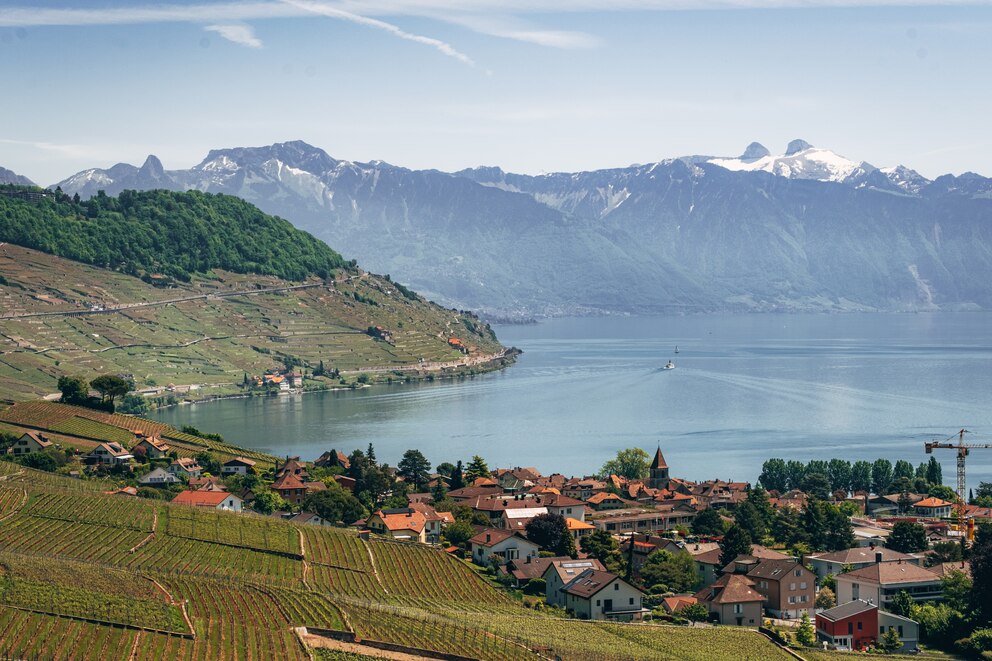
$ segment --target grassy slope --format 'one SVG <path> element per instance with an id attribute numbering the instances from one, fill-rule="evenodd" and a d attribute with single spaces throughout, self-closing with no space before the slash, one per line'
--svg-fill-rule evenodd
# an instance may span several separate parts
<path id="1" fill-rule="evenodd" d="M 460 314 L 420 300 L 411 301 L 399 294 L 390 282 L 368 273 L 335 284 L 306 290 L 185 302 L 113 314 L 0 320 L 0 399 L 27 399 L 54 392 L 57 379 L 62 374 L 132 373 L 139 387 L 149 384 L 205 384 L 233 390 L 245 373 L 258 374 L 280 365 L 279 355 L 290 355 L 344 371 L 357 371 L 385 365 L 417 366 L 419 359 L 438 362 L 458 360 L 462 356 L 447 345 L 447 337 L 457 336 L 483 353 L 494 353 L 502 347 L 487 333 L 471 334 Z M 181 288 L 157 289 L 133 277 L 7 244 L 0 246 L 0 270 L 8 284 L 0 286 L 0 314 L 86 309 L 91 304 L 109 305 L 161 301 L 185 296 L 294 285 L 273 277 L 214 272 L 212 279 L 198 277 Z M 395 346 L 371 338 L 363 332 L 371 325 L 380 325 L 394 332 Z M 379 305 L 355 301 L 353 292 Z"/>

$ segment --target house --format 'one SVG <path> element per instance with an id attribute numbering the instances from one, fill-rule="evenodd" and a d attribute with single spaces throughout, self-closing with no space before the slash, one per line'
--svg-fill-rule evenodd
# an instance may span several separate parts
<path id="1" fill-rule="evenodd" d="M 561 589 L 582 573 L 591 569 L 605 572 L 605 566 L 598 560 L 594 558 L 576 559 L 562 558 L 556 561 L 553 560 L 546 565 L 542 576 L 546 584 L 546 602 L 553 606 L 564 606 L 564 594 Z M 535 558 L 532 562 L 538 562 L 545 559 Z"/>
<path id="2" fill-rule="evenodd" d="M 279 493 L 280 496 L 289 503 L 296 505 L 301 505 L 305 499 L 307 495 L 314 492 L 326 490 L 326 485 L 322 482 L 305 482 L 292 472 L 285 472 L 282 476 L 278 478 L 271 484 L 270 488 Z"/>
<path id="3" fill-rule="evenodd" d="M 621 509 L 627 507 L 630 503 L 622 498 L 618 495 L 610 492 L 599 492 L 589 497 L 585 502 L 596 511 L 601 511 L 615 509 Z"/>
<path id="4" fill-rule="evenodd" d="M 486 528 L 468 541 L 473 561 L 480 565 L 485 566 L 490 564 L 495 555 L 504 560 L 517 560 L 539 556 L 539 546 L 516 531 L 503 529 Z"/>
<path id="5" fill-rule="evenodd" d="M 900 499 L 907 503 L 911 506 L 927 497 L 921 494 L 907 493 L 905 494 L 897 494 L 877 495 L 867 500 L 867 513 L 874 516 L 887 515 L 894 515 L 900 513 Z"/>
<path id="6" fill-rule="evenodd" d="M 878 605 L 859 599 L 842 604 L 816 614 L 815 620 L 817 640 L 845 650 L 865 650 L 877 642 L 878 630 Z"/>
<path id="7" fill-rule="evenodd" d="M 298 478 L 302 481 L 309 480 L 309 475 L 305 463 L 301 462 L 299 457 L 287 458 L 284 464 L 275 471 L 274 478 L 279 479 L 285 475 L 290 474 Z"/>
<path id="8" fill-rule="evenodd" d="M 560 488 L 561 493 L 569 497 L 585 501 L 597 493 L 603 492 L 607 490 L 607 483 L 596 479 L 582 479 L 567 482 L 561 490 Z"/>
<path id="9" fill-rule="evenodd" d="M 426 543 L 426 516 L 421 512 L 408 508 L 396 509 L 378 510 L 367 518 L 366 527 L 374 533 L 393 539 Z"/>
<path id="10" fill-rule="evenodd" d="M 881 636 L 891 628 L 895 628 L 903 644 L 899 651 L 916 651 L 919 637 L 918 625 L 915 621 L 881 610 L 878 605 L 864 600 L 854 600 L 816 614 L 816 625 L 817 639 L 845 650 L 864 650 L 877 644 Z"/>
<path id="11" fill-rule="evenodd" d="M 673 615 L 679 611 L 691 605 L 698 603 L 698 601 L 694 596 L 688 595 L 677 595 L 663 598 L 661 604 L 664 609 L 668 614 Z"/>
<path id="12" fill-rule="evenodd" d="M 424 502 L 415 501 L 410 503 L 409 507 L 423 514 L 426 520 L 425 531 L 426 543 L 431 544 L 439 544 L 441 540 L 441 534 L 445 526 L 455 522 L 455 518 L 451 512 L 438 512 L 431 506 Z"/>
<path id="13" fill-rule="evenodd" d="M 187 483 L 189 489 L 196 490 L 221 491 L 227 491 L 226 485 L 222 482 L 220 477 L 214 476 L 208 477 L 193 477 L 189 478 Z"/>
<path id="14" fill-rule="evenodd" d="M 858 569 L 882 562 L 900 561 L 920 565 L 920 558 L 884 547 L 854 547 L 845 550 L 812 554 L 805 556 L 805 562 L 812 567 L 818 579 L 822 578 L 828 575 L 835 575 L 847 571 Z"/>
<path id="15" fill-rule="evenodd" d="M 143 486 L 163 486 L 178 483 L 182 480 L 174 475 L 161 468 L 156 468 L 138 479 L 138 483 Z"/>
<path id="16" fill-rule="evenodd" d="M 787 560 L 762 560 L 747 573 L 747 577 L 754 582 L 756 590 L 765 597 L 764 607 L 766 612 L 774 617 L 786 619 L 799 618 L 804 612 L 810 615 L 814 615 L 815 588 L 816 576 L 794 559 Z"/>
<path id="17" fill-rule="evenodd" d="M 929 497 L 915 503 L 912 507 L 913 513 L 920 517 L 933 518 L 945 518 L 951 516 L 954 505 L 953 503 L 934 497 Z"/>
<path id="18" fill-rule="evenodd" d="M 699 549 L 710 547 L 709 550 L 702 551 L 690 550 L 696 565 L 700 584 L 709 585 L 715 581 L 721 569 L 720 562 L 722 551 L 718 544 L 696 544 Z M 790 560 L 792 557 L 757 544 L 753 544 L 750 557 L 754 565 L 761 560 Z"/>
<path id="19" fill-rule="evenodd" d="M 562 595 L 562 604 L 566 610 L 580 619 L 591 620 L 640 621 L 648 610 L 642 607 L 643 592 L 611 572 L 593 569 L 586 569 L 558 590 Z"/>
<path id="20" fill-rule="evenodd" d="M 753 580 L 741 574 L 727 574 L 694 595 L 698 602 L 704 604 L 716 621 L 722 624 L 731 625 L 756 627 L 761 625 L 762 617 L 762 607 L 765 597 L 757 591 Z"/>
<path id="21" fill-rule="evenodd" d="M 148 459 L 158 459 L 167 455 L 171 448 L 159 438 L 151 437 L 144 437 L 139 442 L 134 445 L 134 449 L 143 448 L 145 455 Z"/>
<path id="22" fill-rule="evenodd" d="M 695 508 L 687 505 L 673 503 L 666 506 L 659 506 L 652 508 L 637 508 L 596 512 L 590 517 L 590 521 L 598 528 L 616 534 L 636 532 L 645 533 L 669 530 L 681 525 L 689 526 L 696 514 Z"/>
<path id="23" fill-rule="evenodd" d="M 309 512 L 302 512 L 294 516 L 290 515 L 287 520 L 293 523 L 306 525 L 325 526 L 333 526 L 333 523 L 327 521 L 315 513 Z"/>
<path id="24" fill-rule="evenodd" d="M 24 455 L 42 451 L 53 446 L 52 442 L 41 432 L 25 432 L 7 451 L 8 454 L 17 455 Z"/>
<path id="25" fill-rule="evenodd" d="M 314 463 L 315 466 L 324 468 L 339 467 L 346 470 L 350 467 L 350 462 L 347 456 L 343 453 L 335 450 L 325 451 Z"/>
<path id="26" fill-rule="evenodd" d="M 574 539 L 578 542 L 584 537 L 590 534 L 595 530 L 595 526 L 589 523 L 570 517 L 565 518 L 566 527 L 572 535 Z"/>
<path id="27" fill-rule="evenodd" d="M 605 568 L 600 561 L 593 558 L 582 560 L 575 560 L 567 556 L 543 558 L 527 556 L 525 559 L 508 561 L 501 569 L 514 579 L 515 587 L 523 587 L 531 580 L 544 577 L 550 566 L 556 567 L 555 575 L 558 579 L 555 591 L 583 571 L 590 568 L 604 570 Z M 562 570 L 563 565 L 570 568 Z M 566 579 L 562 580 L 563 575 Z"/>
<path id="28" fill-rule="evenodd" d="M 875 564 L 835 576 L 837 601 L 841 603 L 861 599 L 867 600 L 884 608 L 899 592 L 905 591 L 918 602 L 939 600 L 942 596 L 942 588 L 941 577 L 934 572 L 909 562 L 892 561 Z"/>
<path id="29" fill-rule="evenodd" d="M 134 458 L 132 454 L 120 444 L 115 442 L 105 442 L 100 444 L 85 456 L 86 463 L 97 464 L 125 464 Z"/>
<path id="30" fill-rule="evenodd" d="M 197 478 L 201 477 L 202 469 L 194 458 L 180 458 L 173 461 L 169 466 L 167 470 L 174 475 L 183 475 L 192 478 Z"/>
<path id="31" fill-rule="evenodd" d="M 516 508 L 503 510 L 498 523 L 498 527 L 508 529 L 523 531 L 526 529 L 527 524 L 537 516 L 548 514 L 547 508 L 543 507 L 534 507 L 532 508 Z"/>
<path id="32" fill-rule="evenodd" d="M 113 495 L 131 497 L 137 497 L 137 488 L 132 486 L 125 486 L 113 491 L 103 492 L 108 495 Z"/>
<path id="33" fill-rule="evenodd" d="M 177 495 L 171 502 L 175 504 L 241 512 L 243 508 L 243 502 L 241 498 L 231 493 L 219 491 L 206 491 L 202 490 L 194 491 L 186 490 Z"/>
<path id="34" fill-rule="evenodd" d="M 337 483 L 343 488 L 350 492 L 354 492 L 355 485 L 358 483 L 356 479 L 341 475 L 334 475 L 333 480 Z"/>
<path id="35" fill-rule="evenodd" d="M 235 474 L 244 476 L 254 471 L 255 461 L 241 457 L 236 457 L 224 463 L 221 471 L 223 475 Z"/>

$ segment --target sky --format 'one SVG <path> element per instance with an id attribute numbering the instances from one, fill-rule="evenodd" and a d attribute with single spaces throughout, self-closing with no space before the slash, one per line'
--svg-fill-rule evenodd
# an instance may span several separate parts
<path id="1" fill-rule="evenodd" d="M 389 0 L 176 0 L 167 4 L 81 0 L 2 1 L 0 13 L 0 165 L 48 186 L 86 168 L 129 162 L 138 165 L 155 153 L 168 169 L 188 168 L 202 160 L 210 149 L 304 140 L 336 158 L 451 171 L 485 164 L 530 174 L 618 167 L 692 154 L 736 156 L 753 140 L 780 154 L 794 137 L 880 167 L 903 164 L 929 177 L 973 171 L 992 177 L 992 84 L 992 0 L 931 2 L 892 0 L 873 3 L 831 0 Z"/>

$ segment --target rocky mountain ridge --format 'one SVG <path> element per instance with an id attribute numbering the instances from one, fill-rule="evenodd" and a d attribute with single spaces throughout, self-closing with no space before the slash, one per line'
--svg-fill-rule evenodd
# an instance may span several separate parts
<path id="1" fill-rule="evenodd" d="M 57 184 L 66 192 L 89 196 L 103 189 L 110 195 L 128 188 L 194 189 L 238 195 L 316 235 L 372 269 L 386 273 L 445 304 L 508 315 L 736 310 L 917 310 L 992 307 L 992 292 L 980 283 L 992 281 L 992 180 L 972 173 L 928 180 L 905 166 L 878 168 L 796 140 L 778 157 L 754 142 L 737 158 L 690 156 L 623 168 L 533 176 L 508 173 L 497 167 L 479 167 L 453 173 L 402 168 L 380 161 L 362 163 L 339 160 L 299 140 L 257 148 L 213 149 L 201 163 L 187 170 L 167 170 L 152 156 L 140 168 L 122 164 L 106 170 L 87 170 Z"/>

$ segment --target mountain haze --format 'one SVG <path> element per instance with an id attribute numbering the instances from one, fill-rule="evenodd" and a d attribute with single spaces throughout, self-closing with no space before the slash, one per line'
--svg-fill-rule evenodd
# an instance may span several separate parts
<path id="1" fill-rule="evenodd" d="M 794 310 L 917 310 L 992 307 L 992 291 L 981 283 L 992 281 L 992 180 L 971 173 L 928 180 L 904 165 L 880 168 L 794 139 L 780 156 L 754 142 L 738 157 L 690 156 L 623 168 L 533 176 L 508 173 L 494 166 L 451 173 L 407 169 L 379 161 L 360 163 L 334 159 L 324 151 L 298 141 L 256 148 L 217 149 L 192 169 L 168 171 L 151 155 L 141 167 L 120 164 L 107 170 L 86 170 L 58 184 L 66 192 L 89 196 L 103 189 L 110 195 L 129 188 L 195 189 L 236 195 L 285 218 L 378 272 L 385 272 L 446 304 L 514 315 L 631 311 Z"/>

